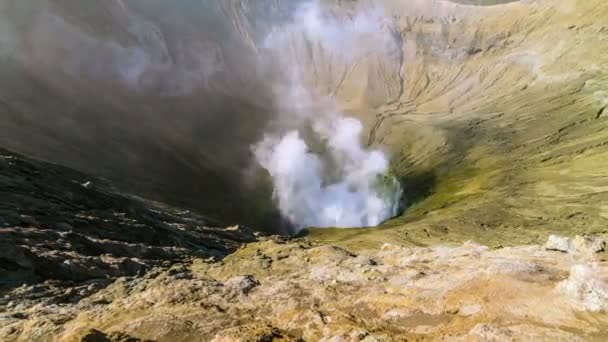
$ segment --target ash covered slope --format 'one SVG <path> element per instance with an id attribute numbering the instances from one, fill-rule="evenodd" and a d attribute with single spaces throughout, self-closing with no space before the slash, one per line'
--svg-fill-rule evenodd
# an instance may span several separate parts
<path id="1" fill-rule="evenodd" d="M 258 201 L 246 208 L 236 205 L 243 201 L 243 170 L 248 166 L 249 146 L 263 129 L 272 99 L 266 95 L 266 85 L 258 77 L 254 63 L 255 49 L 245 36 L 251 33 L 238 3 L 233 1 L 172 2 L 158 1 L 41 1 L 34 3 L 9 0 L 0 2 L 0 146 L 108 178 L 121 188 L 155 199 L 211 213 L 233 223 L 242 223 L 252 219 L 249 211 Z"/>
<path id="2" fill-rule="evenodd" d="M 67 168 L 30 159 L 4 150 L 0 150 L 0 280 L 4 288 L 27 283 L 54 280 L 79 283 L 97 280 L 103 282 L 116 277 L 142 274 L 153 267 L 195 256 L 221 258 L 234 251 L 240 244 L 256 240 L 252 233 L 244 229 L 233 231 L 210 227 L 214 222 L 196 214 L 120 194 L 104 181 Z"/>
<path id="3" fill-rule="evenodd" d="M 383 105 L 353 111 L 370 126 L 370 142 L 389 147 L 392 152 L 393 169 L 406 181 L 404 192 L 411 206 L 402 218 L 384 226 L 392 229 L 363 231 L 314 231 L 315 237 L 325 241 L 342 241 L 350 247 L 380 247 L 384 241 L 423 244 L 471 239 L 493 245 L 542 242 L 551 231 L 565 234 L 605 231 L 608 217 L 602 203 L 606 203 L 608 137 L 606 113 L 608 81 L 608 30 L 604 24 L 608 15 L 608 4 L 600 1 L 548 1 L 516 2 L 491 6 L 477 6 L 438 1 L 385 2 L 395 20 L 395 28 L 402 43 L 403 61 L 399 69 L 399 82 L 390 89 L 401 89 Z M 347 87 L 341 86 L 333 91 L 343 99 L 360 98 Z M 375 90 L 374 83 L 352 73 L 345 79 L 357 80 Z"/>
<path id="4" fill-rule="evenodd" d="M 258 179 L 248 177 L 252 144 L 259 141 L 269 122 L 282 108 L 275 103 L 284 101 L 273 91 L 283 85 L 277 82 L 289 71 L 274 64 L 276 55 L 302 58 L 304 67 L 315 68 L 318 79 L 308 79 L 327 91 L 335 81 L 335 69 L 340 72 L 349 66 L 328 54 L 325 60 L 323 49 L 306 52 L 307 40 L 296 34 L 287 37 L 286 44 L 268 54 L 263 44 L 269 33 L 281 29 L 292 17 L 301 3 L 297 1 L 186 1 L 174 3 L 159 1 L 113 1 L 97 2 L 41 1 L 35 4 L 12 0 L 3 2 L 0 7 L 3 29 L 0 50 L 0 91 L 0 145 L 108 178 L 123 189 L 173 204 L 194 208 L 232 222 L 259 222 L 259 215 L 268 218 L 268 209 L 263 207 L 270 194 Z M 372 97 L 376 105 L 397 93 L 399 59 L 377 57 L 354 61 L 362 66 L 353 72 L 360 76 L 368 75 L 379 86 L 371 96 L 355 84 L 360 80 L 345 80 L 344 84 L 358 89 L 352 99 Z M 342 17 L 352 11 L 352 4 L 328 2 L 334 14 Z M 391 79 L 390 90 L 382 90 L 388 74 Z M 378 68 L 385 68 L 386 72 L 377 75 Z"/>
<path id="5" fill-rule="evenodd" d="M 370 142 L 390 150 L 394 173 L 404 181 L 408 203 L 414 206 L 388 230 L 363 237 L 360 232 L 323 231 L 319 239 L 335 241 L 360 236 L 358 242 L 394 240 L 418 244 L 475 239 L 492 244 L 539 241 L 553 230 L 582 233 L 602 231 L 606 223 L 606 152 L 607 98 L 608 5 L 601 0 L 481 1 L 319 1 L 325 14 L 344 20 L 357 18 L 359 3 L 378 9 L 381 30 L 392 48 L 367 49 L 374 46 L 364 37 L 353 42 L 366 53 L 349 60 L 298 33 L 286 30 L 300 1 L 215 1 L 195 2 L 134 1 L 75 2 L 51 0 L 34 3 L 2 1 L 3 28 L 0 40 L 0 145 L 108 178 L 122 188 L 160 201 L 197 209 L 232 222 L 268 223 L 269 190 L 257 177 L 249 177 L 251 145 L 259 141 L 269 122 L 281 112 L 282 98 L 275 93 L 290 65 L 275 62 L 276 54 L 306 70 L 305 83 L 318 94 L 335 97 L 342 110 L 364 122 Z M 275 31 L 287 33 L 279 53 L 264 50 L 264 38 Z"/>

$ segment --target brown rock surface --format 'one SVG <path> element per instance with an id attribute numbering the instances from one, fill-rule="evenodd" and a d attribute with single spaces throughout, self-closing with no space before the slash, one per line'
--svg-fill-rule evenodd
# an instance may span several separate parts
<path id="1" fill-rule="evenodd" d="M 387 244 L 382 249 L 354 254 L 334 246 L 315 246 L 305 241 L 285 241 L 270 239 L 245 246 L 217 264 L 198 259 L 139 277 L 121 279 L 76 303 L 65 303 L 51 306 L 19 304 L 9 306 L 2 318 L 5 328 L 0 332 L 3 340 L 76 340 L 91 329 L 158 341 L 252 341 L 291 340 L 322 341 L 475 340 L 552 339 L 575 340 L 604 340 L 608 335 L 608 267 L 605 254 L 597 254 L 590 259 L 547 250 L 536 245 L 492 249 L 472 243 L 452 247 L 406 248 Z"/>

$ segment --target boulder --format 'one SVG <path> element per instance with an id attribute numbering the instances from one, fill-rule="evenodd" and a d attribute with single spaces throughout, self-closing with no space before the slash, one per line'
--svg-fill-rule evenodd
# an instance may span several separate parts
<path id="1" fill-rule="evenodd" d="M 587 311 L 598 312 L 608 310 L 608 284 L 598 276 L 597 265 L 576 265 L 571 268 L 569 277 L 565 280 L 561 282 L 556 286 L 556 290 L 570 300 L 576 308 L 582 311 Z"/>
<path id="2" fill-rule="evenodd" d="M 570 238 L 558 236 L 556 235 L 550 235 L 547 242 L 545 245 L 545 249 L 547 250 L 558 251 L 562 252 L 567 253 L 572 250 L 572 242 Z"/>
<path id="3" fill-rule="evenodd" d="M 572 247 L 575 252 L 587 254 L 591 254 L 605 251 L 606 246 L 606 242 L 603 238 L 596 236 L 576 236 L 572 241 Z"/>
<path id="4" fill-rule="evenodd" d="M 226 281 L 224 285 L 229 289 L 238 293 L 244 294 L 248 294 L 251 290 L 259 285 L 259 282 L 251 275 L 245 275 L 243 276 L 236 276 L 231 278 Z"/>
<path id="5" fill-rule="evenodd" d="M 559 251 L 564 253 L 577 254 L 592 254 L 602 252 L 606 249 L 606 242 L 604 238 L 597 236 L 577 236 L 573 238 L 563 237 L 555 235 L 550 235 L 544 247 L 546 250 Z"/>

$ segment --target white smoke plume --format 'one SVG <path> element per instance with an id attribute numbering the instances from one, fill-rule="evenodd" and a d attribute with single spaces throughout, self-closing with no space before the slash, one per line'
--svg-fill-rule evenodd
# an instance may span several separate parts
<path id="1" fill-rule="evenodd" d="M 375 226 L 397 214 L 402 191 L 396 179 L 389 175 L 389 160 L 386 154 L 379 150 L 368 150 L 362 145 L 363 124 L 356 119 L 344 117 L 331 96 L 321 94 L 308 83 L 307 71 L 315 61 L 301 61 L 281 55 L 293 41 L 303 40 L 311 45 L 320 46 L 327 63 L 346 65 L 371 53 L 373 49 L 392 48 L 393 42 L 389 32 L 383 28 L 384 18 L 382 11 L 374 7 L 357 8 L 354 16 L 339 18 L 327 13 L 319 1 L 309 1 L 298 8 L 292 22 L 269 35 L 264 44 L 267 49 L 278 56 L 278 62 L 287 75 L 286 86 L 278 87 L 277 98 L 283 99 L 277 105 L 283 120 L 290 122 L 292 128 L 268 134 L 253 148 L 256 160 L 271 175 L 274 186 L 274 198 L 283 216 L 298 229 L 306 227 L 354 227 Z"/>

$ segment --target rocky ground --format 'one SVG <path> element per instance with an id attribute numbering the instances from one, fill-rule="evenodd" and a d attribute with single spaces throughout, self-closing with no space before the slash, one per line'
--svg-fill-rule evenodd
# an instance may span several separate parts
<path id="1" fill-rule="evenodd" d="M 231 229 L 213 228 L 213 221 L 196 214 L 121 194 L 105 181 L 59 166 L 34 160 L 0 149 L 0 290 L 4 296 L 0 302 L 3 311 L 26 298 L 37 299 L 47 305 L 59 303 L 73 303 L 105 287 L 118 277 L 143 275 L 156 267 L 163 267 L 195 257 L 207 259 L 222 258 L 245 242 L 256 241 L 253 232 L 239 227 Z M 13 289 L 22 284 L 37 284 L 28 289 Z"/>
<path id="2" fill-rule="evenodd" d="M 236 227 L 232 231 L 221 228 L 212 228 L 213 221 L 186 210 L 181 210 L 121 194 L 104 181 L 63 167 L 30 159 L 0 149 L 0 268 L 1 284 L 24 281 L 38 281 L 50 278 L 69 281 L 86 281 L 105 277 L 130 276 L 142 273 L 153 266 L 194 256 L 206 258 L 222 258 L 243 243 L 255 240 L 254 232 Z"/>
<path id="3" fill-rule="evenodd" d="M 608 337 L 608 258 L 603 251 L 605 245 L 602 239 L 577 237 L 573 240 L 554 236 L 545 246 L 527 246 L 492 249 L 472 243 L 454 247 L 410 248 L 387 244 L 381 250 L 355 254 L 336 246 L 315 246 L 304 240 L 289 241 L 269 239 L 247 245 L 219 263 L 197 258 L 153 270 L 140 277 L 121 277 L 91 290 L 94 284 L 54 289 L 54 293 L 39 296 L 52 286 L 48 283 L 17 288 L 7 295 L 11 301 L 2 308 L 0 338 L 7 341 L 141 341 L 364 341 L 448 340 L 479 341 L 541 340 L 602 341 Z"/>

